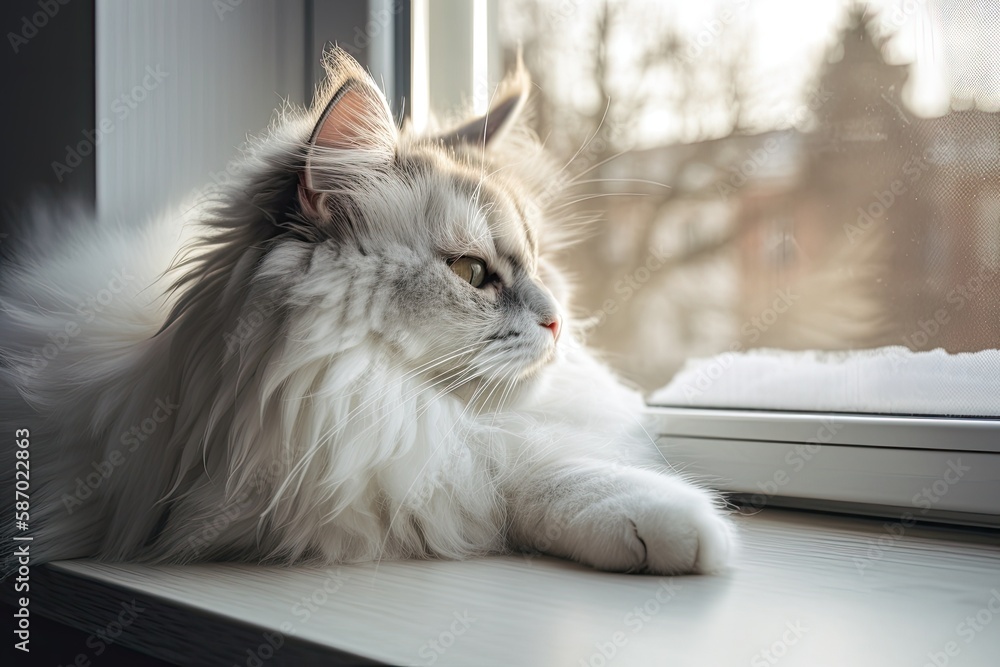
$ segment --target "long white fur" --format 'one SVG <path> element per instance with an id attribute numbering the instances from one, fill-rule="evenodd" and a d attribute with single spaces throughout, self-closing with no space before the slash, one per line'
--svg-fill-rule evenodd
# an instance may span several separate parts
<path id="1" fill-rule="evenodd" d="M 212 558 L 286 562 L 348 562 L 415 557 L 461 558 L 516 549 L 535 549 L 616 571 L 711 572 L 724 566 L 733 551 L 733 531 L 715 498 L 669 470 L 640 424 L 642 401 L 586 350 L 567 308 L 568 290 L 552 260 L 553 220 L 519 220 L 559 176 L 513 114 L 499 139 L 453 146 L 395 130 L 382 99 L 374 97 L 359 117 L 333 119 L 369 142 L 347 147 L 308 144 L 326 101 L 348 80 L 368 95 L 376 90 L 368 76 L 343 53 L 329 57 L 330 81 L 312 110 L 285 110 L 265 137 L 248 147 L 241 178 L 213 203 L 187 206 L 142 225 L 83 219 L 63 238 L 32 241 L 3 272 L 0 419 L 5 433 L 30 429 L 33 555 L 40 560 L 82 557 L 178 562 Z M 450 275 L 442 247 L 451 255 L 475 255 L 510 272 L 512 300 L 498 316 L 499 293 L 484 296 Z M 527 77 L 521 72 L 508 81 L 500 98 L 527 94 Z M 556 343 L 538 315 L 563 318 L 563 334 Z M 403 178 L 388 165 L 400 155 L 420 166 Z M 488 334 L 509 330 L 516 343 L 487 341 Z M 101 311 L 77 308 L 96 294 Z M 476 181 L 471 194 L 456 183 Z"/>

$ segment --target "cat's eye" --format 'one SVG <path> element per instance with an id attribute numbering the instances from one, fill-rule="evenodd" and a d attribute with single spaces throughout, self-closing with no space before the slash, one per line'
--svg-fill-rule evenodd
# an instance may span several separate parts
<path id="1" fill-rule="evenodd" d="M 482 260 L 472 257 L 460 257 L 452 262 L 450 265 L 451 270 L 462 279 L 467 282 L 472 286 L 476 288 L 482 287 L 486 281 L 488 276 L 486 265 Z"/>

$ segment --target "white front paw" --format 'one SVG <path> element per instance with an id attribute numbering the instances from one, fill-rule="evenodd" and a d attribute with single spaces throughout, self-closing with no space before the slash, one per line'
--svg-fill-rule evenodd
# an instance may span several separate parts
<path id="1" fill-rule="evenodd" d="M 735 530 L 730 520 L 714 507 L 710 500 L 699 492 L 676 497 L 665 497 L 635 508 L 630 513 L 633 538 L 642 544 L 645 555 L 642 571 L 655 574 L 714 573 L 724 569 L 735 554 L 736 541 Z"/>
<path id="2" fill-rule="evenodd" d="M 730 563 L 736 552 L 736 532 L 730 520 L 717 508 L 709 494 L 679 479 L 641 471 L 630 471 L 636 477 L 628 487 L 588 507 L 579 517 L 581 530 L 575 531 L 571 557 L 601 569 L 624 572 L 637 572 L 664 575 L 719 572 Z"/>

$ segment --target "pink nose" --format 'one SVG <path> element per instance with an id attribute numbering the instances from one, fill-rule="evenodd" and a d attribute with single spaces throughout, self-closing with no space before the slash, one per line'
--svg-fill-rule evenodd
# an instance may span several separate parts
<path id="1" fill-rule="evenodd" d="M 557 341 L 561 331 L 561 321 L 558 316 L 554 316 L 549 320 L 540 322 L 541 326 L 545 327 L 551 330 L 554 340 Z"/>

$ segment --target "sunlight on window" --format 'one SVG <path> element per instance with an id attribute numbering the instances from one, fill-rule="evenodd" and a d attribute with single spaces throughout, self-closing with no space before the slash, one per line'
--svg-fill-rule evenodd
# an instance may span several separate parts
<path id="1" fill-rule="evenodd" d="M 412 45 L 411 56 L 412 60 L 411 73 L 410 120 L 415 130 L 419 132 L 427 126 L 429 110 L 429 67 L 428 26 L 427 22 L 428 14 L 427 0 L 412 0 L 411 8 L 412 18 L 412 32 L 411 37 Z"/>
<path id="2" fill-rule="evenodd" d="M 487 0 L 473 0 L 473 31 L 472 56 L 473 60 L 471 89 L 473 93 L 473 111 L 477 114 L 482 114 L 486 112 L 489 102 L 486 83 L 489 75 L 488 64 L 489 45 L 488 41 L 487 8 Z"/>

